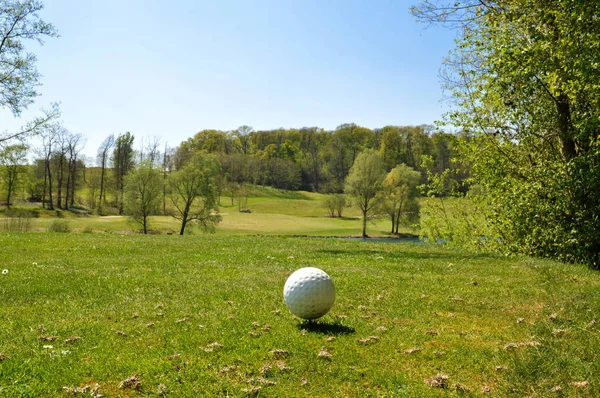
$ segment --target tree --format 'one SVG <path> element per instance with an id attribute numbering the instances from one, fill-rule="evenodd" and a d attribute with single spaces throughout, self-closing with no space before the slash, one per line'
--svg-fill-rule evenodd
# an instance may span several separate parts
<path id="1" fill-rule="evenodd" d="M 50 109 L 42 109 L 43 115 L 35 118 L 27 123 L 15 132 L 6 132 L 0 133 L 0 144 L 5 144 L 13 140 L 23 140 L 29 136 L 37 134 L 46 127 L 57 119 L 60 115 L 60 110 L 57 103 L 52 104 Z"/>
<path id="2" fill-rule="evenodd" d="M 160 150 L 159 149 L 161 139 L 155 136 L 150 138 L 148 142 L 144 144 L 142 140 L 142 146 L 140 154 L 140 161 L 146 160 L 150 161 L 153 165 L 159 166 L 161 162 Z"/>
<path id="3" fill-rule="evenodd" d="M 99 163 L 101 167 L 99 197 L 99 207 L 101 208 L 105 205 L 106 201 L 105 177 L 105 173 L 109 157 L 109 153 L 114 144 L 115 139 L 113 134 L 111 134 L 103 141 L 98 150 L 97 158 Z"/>
<path id="4" fill-rule="evenodd" d="M 218 162 L 211 156 L 196 154 L 187 164 L 170 176 L 169 183 L 172 202 L 176 210 L 174 217 L 181 222 L 180 235 L 183 235 L 186 227 L 189 222 L 195 222 L 201 225 L 205 230 L 212 231 L 216 223 L 220 221 L 220 217 L 218 213 L 217 194 L 214 180 L 219 171 Z"/>
<path id="5" fill-rule="evenodd" d="M 42 145 L 39 152 L 43 159 L 44 171 L 44 178 L 42 200 L 42 205 L 49 210 L 54 210 L 53 195 L 53 183 L 52 176 L 51 159 L 54 153 L 54 148 L 56 144 L 58 134 L 62 127 L 60 124 L 55 122 L 50 124 L 44 125 L 39 134 L 42 141 Z M 46 201 L 46 194 L 48 194 L 48 201 Z"/>
<path id="6" fill-rule="evenodd" d="M 359 153 L 346 179 L 345 188 L 345 192 L 350 195 L 354 196 L 355 200 L 363 215 L 363 219 L 362 238 L 367 237 L 366 230 L 367 219 L 372 215 L 375 208 L 375 197 L 381 188 L 382 183 L 385 176 L 385 168 L 382 160 L 376 151 L 371 148 Z"/>
<path id="7" fill-rule="evenodd" d="M 311 176 L 314 191 L 319 191 L 322 178 L 323 157 L 322 150 L 329 139 L 329 134 L 317 127 L 311 128 L 304 128 L 300 130 L 301 136 L 301 149 L 309 172 Z"/>
<path id="8" fill-rule="evenodd" d="M 234 133 L 234 135 L 236 138 L 235 142 L 237 146 L 239 152 L 240 152 L 245 156 L 249 154 L 250 148 L 251 139 L 250 135 L 253 131 L 253 128 L 249 126 L 243 125 L 238 128 Z"/>
<path id="9" fill-rule="evenodd" d="M 52 163 L 54 164 L 54 168 L 56 179 L 57 193 L 56 204 L 59 209 L 63 209 L 62 198 L 63 181 L 65 172 L 65 164 L 67 141 L 69 135 L 69 131 L 63 127 L 56 130 L 56 141 L 55 150 L 52 156 Z"/>
<path id="10" fill-rule="evenodd" d="M 66 141 L 67 161 L 67 183 L 66 190 L 65 207 L 74 206 L 76 188 L 78 164 L 78 157 L 85 144 L 85 139 L 82 134 L 69 134 Z"/>
<path id="11" fill-rule="evenodd" d="M 418 187 L 421 177 L 420 173 L 409 167 L 404 164 L 399 164 L 388 173 L 384 180 L 382 189 L 377 195 L 380 207 L 383 212 L 389 216 L 392 224 L 391 233 L 398 234 L 399 225 L 402 221 L 411 222 L 415 222 L 418 218 L 419 205 L 417 200 L 418 194 Z"/>
<path id="12" fill-rule="evenodd" d="M 27 156 L 27 147 L 21 143 L 0 148 L 0 166 L 3 166 L 0 170 L 0 176 L 4 182 L 7 196 L 6 197 L 6 205 L 7 209 L 10 209 L 12 196 L 19 180 L 20 175 L 22 174 L 24 165 L 23 164 Z"/>
<path id="13" fill-rule="evenodd" d="M 447 116 L 447 121 L 474 135 L 472 142 L 461 150 L 472 168 L 473 182 L 480 185 L 481 201 L 487 205 L 488 222 L 493 235 L 486 238 L 490 246 L 504 251 L 551 257 L 570 262 L 579 261 L 600 268 L 600 190 L 597 185 L 600 178 L 600 123 L 600 53 L 597 48 L 600 37 L 600 3 L 595 0 L 572 1 L 568 0 L 499 0 L 487 2 L 472 0 L 457 1 L 423 1 L 412 9 L 417 18 L 427 23 L 444 23 L 459 30 L 456 49 L 446 63 L 445 82 L 458 106 Z"/>
<path id="14" fill-rule="evenodd" d="M 125 213 L 133 218 L 133 220 L 141 224 L 145 235 L 148 231 L 149 217 L 158 213 L 160 209 L 161 202 L 160 200 L 162 192 L 162 176 L 159 170 L 154 167 L 150 162 L 144 161 L 134 170 L 124 178 L 125 204 Z"/>
<path id="15" fill-rule="evenodd" d="M 36 0 L 1 0 L 0 5 L 0 107 L 8 107 L 14 115 L 18 115 L 32 103 L 37 95 L 35 88 L 39 85 L 40 76 L 35 67 L 36 58 L 34 54 L 25 52 L 24 40 L 34 40 L 41 44 L 43 43 L 43 37 L 54 37 L 58 36 L 54 27 L 40 18 L 38 13 L 43 9 L 43 4 Z"/>
<path id="16" fill-rule="evenodd" d="M 118 197 L 117 202 L 119 214 L 123 214 L 124 208 L 124 192 L 125 178 L 130 171 L 134 168 L 134 154 L 133 145 L 134 137 L 129 131 L 124 134 L 120 134 L 116 139 L 114 146 L 112 162 L 113 162 L 113 171 L 115 175 L 116 189 Z"/>
<path id="17" fill-rule="evenodd" d="M 326 197 L 324 204 L 328 211 L 329 217 L 342 217 L 343 211 L 347 204 L 347 200 L 344 194 L 331 194 Z"/>

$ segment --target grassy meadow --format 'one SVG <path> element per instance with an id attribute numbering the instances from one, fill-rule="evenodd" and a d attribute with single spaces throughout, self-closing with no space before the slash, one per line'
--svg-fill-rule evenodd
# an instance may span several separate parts
<path id="1" fill-rule="evenodd" d="M 247 201 L 252 213 L 241 213 L 222 197 L 223 221 L 212 236 L 193 229 L 184 236 L 177 236 L 178 223 L 171 217 L 152 217 L 153 235 L 133 234 L 139 227 L 125 217 L 81 215 L 44 211 L 30 221 L 32 232 L 1 232 L 0 317 L 0 397 L 102 396 L 107 397 L 161 396 L 384 397 L 498 396 L 539 397 L 592 397 L 600 395 L 600 327 L 595 323 L 600 313 L 600 277 L 585 267 L 529 258 L 487 256 L 417 244 L 346 240 L 330 237 L 359 235 L 361 226 L 357 209 L 347 208 L 343 219 L 326 217 L 322 194 L 288 193 L 272 190 L 253 195 Z M 293 271 L 304 266 L 317 266 L 331 275 L 337 289 L 337 301 L 329 314 L 315 322 L 304 322 L 289 313 L 282 298 L 283 284 Z M 370 235 L 387 236 L 389 221 L 380 219 L 368 226 Z M 72 233 L 46 232 L 58 220 L 67 223 Z"/>
<path id="2" fill-rule="evenodd" d="M 220 235 L 258 234 L 263 235 L 351 236 L 360 235 L 362 226 L 361 213 L 354 205 L 344 209 L 343 218 L 329 218 L 324 203 L 326 196 L 318 193 L 286 191 L 265 187 L 254 189 L 247 202 L 250 213 L 239 212 L 236 198 L 232 206 L 230 197 L 225 196 L 221 197 L 221 206 L 222 222 L 218 225 L 216 233 Z M 20 203 L 15 207 L 36 209 L 40 217 L 31 219 L 31 230 L 39 232 L 47 231 L 50 226 L 57 218 L 57 213 L 73 232 L 114 233 L 123 234 L 141 231 L 141 226 L 132 221 L 129 217 L 116 215 L 100 216 L 77 212 L 39 210 L 39 205 Z M 150 227 L 153 233 L 170 234 L 179 232 L 179 222 L 171 216 L 151 216 Z M 391 222 L 384 217 L 369 222 L 368 233 L 374 236 L 387 236 L 391 227 Z M 412 228 L 406 227 L 399 231 L 404 234 L 414 234 L 419 232 Z M 203 234 L 190 225 L 186 233 Z M 167 209 L 171 205 L 167 200 Z M 0 228 L 2 220 L 0 213 Z"/>
<path id="3" fill-rule="evenodd" d="M 59 233 L 0 233 L 0 251 L 7 274 L 0 275 L 0 397 L 105 396 L 407 396 L 479 396 L 487 392 L 492 396 L 598 396 L 600 389 L 599 331 L 595 320 L 600 311 L 600 281 L 597 274 L 581 266 L 524 258 L 503 258 L 483 256 L 413 244 L 356 242 L 339 239 L 228 235 L 190 236 Z M 336 285 L 337 301 L 330 313 L 313 324 L 301 321 L 287 311 L 281 293 L 288 274 L 303 266 L 317 266 L 330 274 Z"/>

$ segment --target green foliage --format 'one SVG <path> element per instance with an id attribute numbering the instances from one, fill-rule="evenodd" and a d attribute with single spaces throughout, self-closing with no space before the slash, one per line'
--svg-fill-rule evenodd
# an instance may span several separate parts
<path id="1" fill-rule="evenodd" d="M 600 191 L 597 186 L 600 157 L 598 132 L 600 127 L 600 57 L 597 44 L 600 40 L 600 3 L 594 0 L 573 1 L 507 0 L 485 3 L 473 0 L 452 4 L 440 1 L 424 1 L 412 10 L 423 21 L 455 24 L 460 31 L 456 49 L 446 64 L 445 80 L 457 105 L 456 110 L 450 113 L 447 121 L 473 135 L 473 141 L 464 147 L 463 158 L 472 165 L 473 182 L 481 187 L 486 195 L 478 200 L 485 208 L 492 229 L 487 238 L 500 240 L 503 251 L 553 257 L 570 262 L 584 262 L 595 268 L 600 266 Z"/>
<path id="2" fill-rule="evenodd" d="M 163 181 L 161 172 L 157 169 L 149 162 L 143 162 L 139 167 L 126 176 L 124 189 L 125 193 L 125 213 L 131 217 L 142 226 L 144 235 L 148 233 L 149 225 L 149 217 L 156 214 L 160 211 L 161 201 L 161 196 L 163 192 Z"/>
<path id="3" fill-rule="evenodd" d="M 35 89 L 39 84 L 39 74 L 35 67 L 36 56 L 25 51 L 24 41 L 30 40 L 42 43 L 43 37 L 54 37 L 58 35 L 54 27 L 40 18 L 39 13 L 43 8 L 42 2 L 35 0 L 1 0 L 0 5 L 0 40 L 2 44 L 0 48 L 0 74 L 2 82 L 0 90 L 0 106 L 8 108 L 17 116 L 32 103 L 38 94 Z M 0 142 L 4 140 L 1 136 Z"/>
<path id="4" fill-rule="evenodd" d="M 324 205 L 328 211 L 329 217 L 342 217 L 343 212 L 344 208 L 348 205 L 348 201 L 345 195 L 341 194 L 329 194 L 324 201 Z"/>
<path id="5" fill-rule="evenodd" d="M 215 178 L 219 172 L 219 165 L 214 157 L 195 152 L 182 168 L 172 174 L 169 179 L 169 185 L 171 193 L 171 201 L 176 210 L 174 217 L 181 222 L 180 235 L 184 234 L 188 222 L 194 222 L 200 226 L 206 231 L 213 232 L 217 223 L 221 220 L 217 200 L 217 188 L 215 182 Z"/>
<path id="6" fill-rule="evenodd" d="M 5 218 L 0 218 L 0 230 L 8 232 L 27 232 L 31 230 L 31 219 L 35 217 L 39 217 L 38 213 L 32 211 L 17 209 L 12 209 L 5 212 Z"/>
<path id="7" fill-rule="evenodd" d="M 388 173 L 383 182 L 383 188 L 376 196 L 377 204 L 382 212 L 389 216 L 392 224 L 391 233 L 398 233 L 400 224 L 411 225 L 417 223 L 419 219 L 418 187 L 421 176 L 419 172 L 404 164 L 399 164 Z"/>
<path id="8" fill-rule="evenodd" d="M 115 177 L 116 189 L 118 198 L 117 201 L 120 215 L 124 213 L 124 204 L 125 182 L 126 177 L 135 166 L 133 145 L 134 137 L 129 131 L 124 134 L 120 134 L 114 142 L 114 146 L 112 159 L 113 165 L 113 172 Z M 102 145 L 107 146 L 110 142 L 110 137 Z"/>
<path id="9" fill-rule="evenodd" d="M 71 230 L 70 223 L 66 220 L 58 219 L 54 219 L 50 224 L 48 228 L 48 232 L 64 233 L 68 233 L 72 231 Z"/>
<path id="10" fill-rule="evenodd" d="M 9 210 L 12 203 L 12 199 L 20 181 L 25 168 L 24 164 L 27 156 L 27 145 L 19 144 L 18 144 L 4 146 L 0 145 L 0 180 L 4 181 L 4 186 L 6 190 L 6 206 Z"/>
<path id="11" fill-rule="evenodd" d="M 197 151 L 213 154 L 219 159 L 222 169 L 221 178 L 229 182 L 268 185 L 276 188 L 334 193 L 342 193 L 345 180 L 354 161 L 360 152 L 366 149 L 374 149 L 380 152 L 388 171 L 401 162 L 416 169 L 420 168 L 422 156 L 429 155 L 435 159 L 436 170 L 449 167 L 449 159 L 456 155 L 453 135 L 433 130 L 431 126 L 389 126 L 373 130 L 351 123 L 339 125 L 334 131 L 326 131 L 318 127 L 311 127 L 255 131 L 246 125 L 234 131 L 203 130 L 181 144 L 174 157 L 174 165 L 176 169 Z"/>
<path id="12" fill-rule="evenodd" d="M 385 170 L 383 162 L 376 150 L 368 149 L 358 154 L 346 179 L 345 192 L 354 197 L 357 205 L 361 210 L 363 217 L 363 227 L 362 236 L 366 238 L 366 224 L 368 219 L 373 215 L 376 208 L 376 204 L 375 197 L 380 190 L 385 176 Z"/>

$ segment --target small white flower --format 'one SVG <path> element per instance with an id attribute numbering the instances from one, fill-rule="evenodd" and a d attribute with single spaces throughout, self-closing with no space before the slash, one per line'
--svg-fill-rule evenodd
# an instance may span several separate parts
<path id="1" fill-rule="evenodd" d="M 36 266 L 39 264 L 37 262 L 33 262 L 32 265 Z"/>
<path id="2" fill-rule="evenodd" d="M 5 268 L 2 272 L 2 275 L 4 275 L 8 274 L 8 270 L 6 269 Z"/>
<path id="3" fill-rule="evenodd" d="M 51 345 L 44 345 L 43 348 L 46 349 L 51 349 L 54 347 Z"/>
<path id="4" fill-rule="evenodd" d="M 288 256 L 288 259 L 294 259 L 294 256 Z"/>

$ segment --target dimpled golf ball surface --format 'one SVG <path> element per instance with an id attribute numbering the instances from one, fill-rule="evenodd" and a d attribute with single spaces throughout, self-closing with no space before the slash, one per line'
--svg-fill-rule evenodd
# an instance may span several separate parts
<path id="1" fill-rule="evenodd" d="M 332 281 L 328 274 L 317 268 L 309 267 L 299 269 L 290 275 L 285 284 L 284 289 L 284 299 L 287 306 L 292 313 L 298 317 L 305 319 L 315 319 L 323 316 L 330 310 L 334 303 L 335 299 L 335 289 Z"/>

